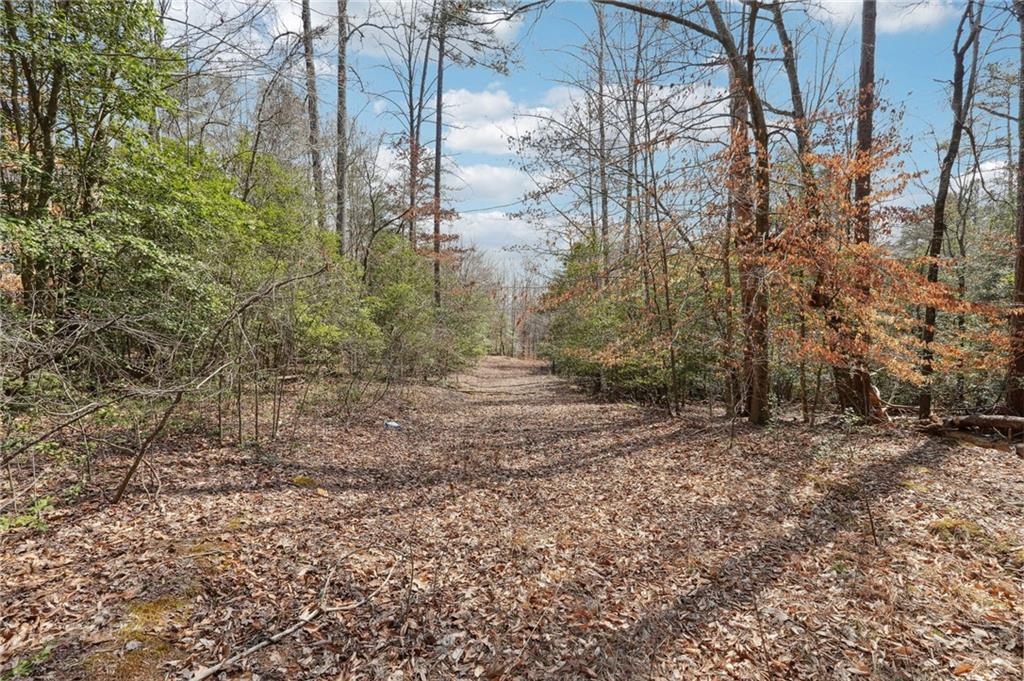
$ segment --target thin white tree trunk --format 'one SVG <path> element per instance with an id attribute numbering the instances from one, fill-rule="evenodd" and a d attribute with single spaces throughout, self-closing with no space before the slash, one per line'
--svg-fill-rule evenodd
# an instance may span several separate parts
<path id="1" fill-rule="evenodd" d="M 320 150 L 318 104 L 318 100 L 313 45 L 313 38 L 310 5 L 310 0 L 302 0 L 302 15 L 303 29 L 302 38 L 304 50 L 310 151 L 312 162 L 315 200 L 316 220 L 317 226 L 321 231 L 325 228 L 325 210 L 322 162 Z"/>
<path id="2" fill-rule="evenodd" d="M 337 133 L 336 166 L 336 230 L 339 251 L 343 256 L 346 252 L 348 231 L 347 219 L 348 215 L 347 195 L 348 157 L 347 85 L 347 60 L 348 24 L 347 10 L 348 0 L 338 0 L 338 29 L 337 96 L 336 127 Z"/>

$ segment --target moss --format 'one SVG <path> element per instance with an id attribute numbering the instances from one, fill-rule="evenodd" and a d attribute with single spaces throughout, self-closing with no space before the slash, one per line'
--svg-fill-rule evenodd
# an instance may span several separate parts
<path id="1" fill-rule="evenodd" d="M 311 477 L 303 475 L 297 475 L 292 478 L 292 483 L 298 487 L 307 488 L 313 488 L 317 486 L 317 481 Z"/>
<path id="2" fill-rule="evenodd" d="M 189 543 L 185 545 L 183 552 L 184 556 L 196 556 L 201 554 L 205 554 L 213 552 L 226 551 L 228 546 L 226 542 L 216 541 L 197 541 L 199 542 Z"/>
<path id="3" fill-rule="evenodd" d="M 990 540 L 987 531 L 975 522 L 951 516 L 947 516 L 931 522 L 928 526 L 930 531 L 946 540 Z"/>
<path id="4" fill-rule="evenodd" d="M 102 649 L 85 657 L 81 664 L 89 674 L 89 678 L 99 681 L 146 681 L 163 679 L 165 675 L 160 669 L 165 662 L 182 657 L 183 653 L 158 635 L 165 630 L 183 626 L 192 612 L 191 594 L 195 591 L 187 585 L 177 593 L 165 595 L 154 599 L 133 601 L 127 605 L 125 621 L 116 633 L 114 647 Z M 135 644 L 131 651 L 126 648 L 131 641 Z"/>
<path id="5" fill-rule="evenodd" d="M 839 560 L 834 563 L 831 567 L 832 570 L 836 575 L 841 577 L 845 575 L 850 572 L 850 567 L 843 561 Z"/>
<path id="6" fill-rule="evenodd" d="M 922 481 L 918 481 L 908 478 L 901 481 L 900 485 L 905 488 L 920 493 L 924 493 L 928 492 L 928 486 L 926 482 Z"/>
<path id="7" fill-rule="evenodd" d="M 145 633 L 162 629 L 171 624 L 180 624 L 187 619 L 192 607 L 189 599 L 184 596 L 174 595 L 168 595 L 153 600 L 134 602 L 128 606 L 128 620 L 123 629 L 124 633 L 134 632 Z"/>
<path id="8" fill-rule="evenodd" d="M 948 589 L 950 594 L 964 601 L 986 610 L 1000 606 L 1000 602 L 985 590 L 973 584 L 966 582 L 957 581 L 948 585 Z"/>
<path id="9" fill-rule="evenodd" d="M 90 655 L 83 660 L 82 665 L 93 681 L 155 681 L 165 678 L 165 673 L 160 669 L 163 664 L 181 656 L 181 652 L 165 641 L 151 636 L 130 638 L 141 645 L 133 650 L 125 650 L 123 643 L 115 649 L 102 650 Z"/>
<path id="10" fill-rule="evenodd" d="M 204 540 L 185 544 L 180 550 L 181 555 L 191 559 L 204 572 L 216 571 L 222 571 L 228 568 L 230 560 L 230 553 L 231 545 L 225 541 L 213 540 Z"/>
<path id="11" fill-rule="evenodd" d="M 929 530 L 947 541 L 969 544 L 976 549 L 985 552 L 1014 569 L 1024 568 L 1024 551 L 1013 545 L 1005 539 L 994 535 L 980 525 L 972 521 L 954 517 L 946 516 L 929 524 Z"/>
<path id="12" fill-rule="evenodd" d="M 9 681 L 13 679 L 27 678 L 31 678 L 37 666 L 49 658 L 52 652 L 52 647 L 47 645 L 17 662 L 7 671 L 0 675 L 0 681 Z"/>
<path id="13" fill-rule="evenodd" d="M 989 548 L 1014 569 L 1020 569 L 1024 568 L 1024 549 L 1019 549 L 1003 539 L 997 539 L 989 541 Z"/>

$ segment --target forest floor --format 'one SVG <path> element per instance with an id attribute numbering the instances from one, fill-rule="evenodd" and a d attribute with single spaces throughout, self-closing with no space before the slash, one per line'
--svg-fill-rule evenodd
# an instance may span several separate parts
<path id="1" fill-rule="evenodd" d="M 178 437 L 151 459 L 162 481 L 159 491 L 137 488 L 118 506 L 91 497 L 58 503 L 45 514 L 46 527 L 13 528 L 0 535 L 0 678 L 132 680 L 184 678 L 296 624 L 295 632 L 239 661 L 217 679 L 712 679 L 1024 679 L 1024 462 L 1009 453 L 921 435 L 905 424 L 874 428 L 780 423 L 759 431 L 694 407 L 676 419 L 637 406 L 594 402 L 533 362 L 488 358 L 446 387 L 416 387 L 359 421 L 312 414 L 300 422 L 292 439 L 259 452 L 211 445 L 208 436 Z M 402 423 L 400 431 L 384 428 L 385 417 Z"/>

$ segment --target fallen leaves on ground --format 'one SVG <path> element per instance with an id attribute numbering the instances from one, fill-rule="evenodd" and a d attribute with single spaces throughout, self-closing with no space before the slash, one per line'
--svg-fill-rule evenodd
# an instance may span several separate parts
<path id="1" fill-rule="evenodd" d="M 420 387 L 388 406 L 400 429 L 385 429 L 380 414 L 355 424 L 323 414 L 304 417 L 292 436 L 258 457 L 234 448 L 191 447 L 159 452 L 153 460 L 163 482 L 157 496 L 136 489 L 122 505 L 63 502 L 47 518 L 49 529 L 23 528 L 0 535 L 0 669 L 21 668 L 42 679 L 183 679 L 288 627 L 316 606 L 326 611 L 292 635 L 245 658 L 219 679 L 433 679 L 652 678 L 665 679 L 1015 679 L 1023 673 L 1024 471 L 1011 455 L 920 435 L 904 427 L 810 429 L 785 422 L 759 431 L 695 407 L 675 419 L 628 404 L 595 403 L 530 362 L 489 358 L 450 388 Z"/>

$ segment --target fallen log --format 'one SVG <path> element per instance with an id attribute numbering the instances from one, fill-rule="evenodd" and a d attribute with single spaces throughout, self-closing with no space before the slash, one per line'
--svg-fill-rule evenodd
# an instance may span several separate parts
<path id="1" fill-rule="evenodd" d="M 988 429 L 1024 433 L 1024 417 L 1001 415 L 988 415 L 976 414 L 972 415 L 950 417 L 943 420 L 942 424 L 944 428 L 959 429 L 961 430 L 975 428 Z"/>

